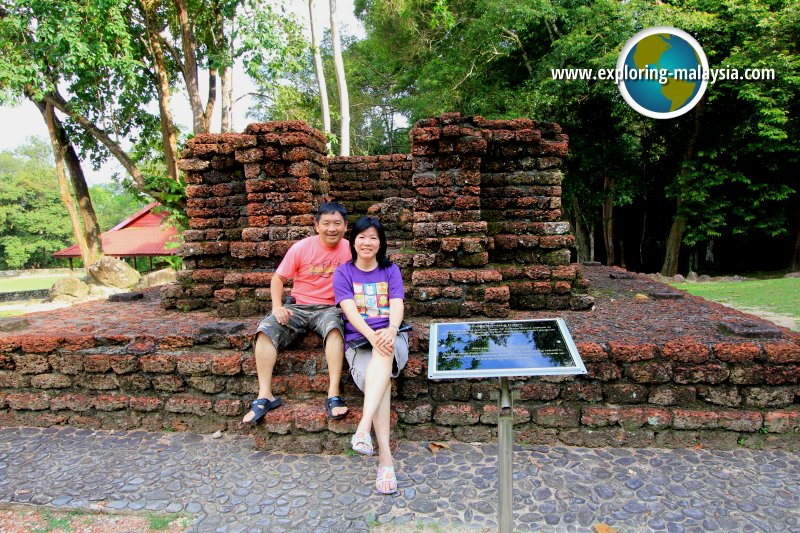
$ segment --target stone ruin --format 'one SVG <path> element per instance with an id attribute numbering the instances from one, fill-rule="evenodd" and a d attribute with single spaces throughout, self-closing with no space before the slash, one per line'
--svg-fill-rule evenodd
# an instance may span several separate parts
<path id="1" fill-rule="evenodd" d="M 324 134 L 299 121 L 250 124 L 242 134 L 200 134 L 188 143 L 178 166 L 186 173 L 189 225 L 181 251 L 185 268 L 176 284 L 165 293 L 164 307 L 185 310 L 213 308 L 220 317 L 264 315 L 271 309 L 269 289 L 271 275 L 292 243 L 313 233 L 314 214 L 321 203 L 332 200 L 346 206 L 351 222 L 368 213 L 379 218 L 386 224 L 390 258 L 401 267 L 406 283 L 407 314 L 434 317 L 507 317 L 511 310 L 559 309 L 587 309 L 594 303 L 578 266 L 570 263 L 570 248 L 574 242 L 568 222 L 561 221 L 562 158 L 567 155 L 568 139 L 558 124 L 527 119 L 492 120 L 451 113 L 419 121 L 410 132 L 411 153 L 379 156 L 327 157 Z"/>

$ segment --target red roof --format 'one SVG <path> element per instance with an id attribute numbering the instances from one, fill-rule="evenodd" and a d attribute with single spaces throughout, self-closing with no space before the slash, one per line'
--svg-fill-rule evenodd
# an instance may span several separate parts
<path id="1" fill-rule="evenodd" d="M 101 234 L 102 246 L 105 255 L 120 257 L 147 256 L 165 256 L 174 255 L 175 249 L 165 249 L 165 245 L 177 233 L 175 226 L 162 226 L 163 219 L 167 216 L 167 212 L 159 213 L 152 212 L 153 208 L 159 205 L 158 202 L 153 202 L 108 231 Z M 77 244 L 54 253 L 54 257 L 81 257 L 79 248 Z"/>

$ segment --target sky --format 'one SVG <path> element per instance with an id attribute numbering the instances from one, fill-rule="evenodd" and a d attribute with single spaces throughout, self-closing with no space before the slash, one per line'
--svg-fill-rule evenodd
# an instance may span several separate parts
<path id="1" fill-rule="evenodd" d="M 39 136 L 48 139 L 48 133 L 43 119 L 39 111 L 31 102 L 25 100 L 15 107 L 0 106 L 0 122 L 3 126 L 0 130 L 0 151 L 9 150 L 25 143 L 28 137 Z M 234 76 L 234 108 L 233 127 L 234 131 L 241 131 L 253 120 L 246 118 L 247 108 L 250 98 L 245 95 L 254 89 L 245 73 L 238 69 Z M 353 14 L 354 9 L 353 0 L 337 0 L 337 13 L 342 39 L 348 36 L 364 37 L 364 28 Z M 125 172 L 117 161 L 113 158 L 96 171 L 90 162 L 85 161 L 83 166 L 89 185 L 110 182 L 112 174 L 117 173 L 121 175 Z M 173 110 L 175 122 L 180 125 L 187 131 L 191 131 L 192 119 L 191 111 L 186 93 L 182 91 L 173 95 Z M 329 28 L 329 0 L 315 0 L 316 24 L 319 32 Z M 304 23 L 306 35 L 310 35 L 308 20 L 308 3 L 304 0 L 287 0 L 288 6 Z M 218 131 L 220 120 L 220 107 L 218 99 L 212 124 L 212 131 Z M 201 87 L 201 94 L 206 94 L 206 89 Z M 201 76 L 201 84 L 207 77 Z"/>

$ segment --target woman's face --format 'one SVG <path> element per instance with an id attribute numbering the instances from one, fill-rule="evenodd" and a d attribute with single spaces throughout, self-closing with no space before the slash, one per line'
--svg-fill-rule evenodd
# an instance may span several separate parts
<path id="1" fill-rule="evenodd" d="M 354 244 L 354 248 L 358 257 L 363 260 L 371 260 L 376 257 L 376 255 L 380 247 L 380 239 L 377 231 L 374 227 L 370 227 L 360 233 L 355 237 Z"/>

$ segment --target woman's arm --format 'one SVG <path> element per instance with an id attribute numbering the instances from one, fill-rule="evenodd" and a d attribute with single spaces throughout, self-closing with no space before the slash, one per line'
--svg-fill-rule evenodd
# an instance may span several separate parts
<path id="1" fill-rule="evenodd" d="M 339 305 L 350 323 L 354 328 L 366 338 L 369 343 L 383 355 L 393 356 L 393 345 L 387 343 L 384 335 L 380 335 L 369 326 L 359 312 L 354 300 L 349 299 L 340 301 Z"/>

